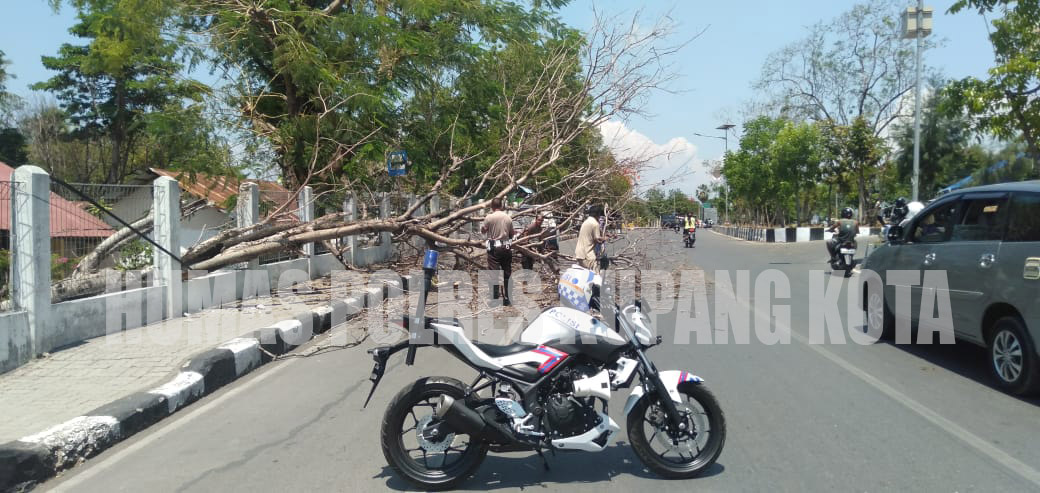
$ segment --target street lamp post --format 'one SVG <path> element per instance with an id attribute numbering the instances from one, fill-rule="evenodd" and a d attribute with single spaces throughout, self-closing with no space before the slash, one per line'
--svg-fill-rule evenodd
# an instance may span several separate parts
<path id="1" fill-rule="evenodd" d="M 932 25 L 932 9 L 924 7 L 923 0 L 918 0 L 916 8 L 908 8 L 904 14 L 903 19 L 904 30 L 903 35 L 904 39 L 916 38 L 916 68 L 914 126 L 914 146 L 912 188 L 912 201 L 919 201 L 920 151 L 920 118 L 921 82 L 923 38 L 931 33 Z"/>
<path id="2" fill-rule="evenodd" d="M 727 123 L 719 126 L 715 129 L 724 131 L 724 135 L 722 136 L 707 135 L 693 132 L 693 134 L 701 137 L 714 138 L 724 140 L 724 150 L 723 161 L 728 151 L 728 131 L 736 126 L 732 124 Z M 726 195 L 725 196 L 726 203 L 725 212 L 725 222 L 729 223 L 729 186 L 727 180 L 725 191 Z"/>

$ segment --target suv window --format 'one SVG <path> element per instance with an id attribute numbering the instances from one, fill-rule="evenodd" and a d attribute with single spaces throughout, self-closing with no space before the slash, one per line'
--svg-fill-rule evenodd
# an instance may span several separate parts
<path id="1" fill-rule="evenodd" d="M 1010 216 L 1010 222 L 1006 236 L 1005 241 L 1017 242 L 1028 241 L 1040 241 L 1040 194 L 1034 193 L 1015 193 L 1011 199 Z"/>
<path id="2" fill-rule="evenodd" d="M 909 238 L 912 243 L 936 243 L 946 241 L 950 230 L 950 226 L 957 210 L 958 200 L 950 200 L 938 206 L 923 213 L 920 219 L 915 222 Z"/>
<path id="3" fill-rule="evenodd" d="M 998 241 L 1002 239 L 1004 227 L 1006 223 L 1007 213 L 1007 197 L 968 197 L 962 201 L 962 207 L 963 213 L 959 221 L 954 225 L 950 241 Z"/>

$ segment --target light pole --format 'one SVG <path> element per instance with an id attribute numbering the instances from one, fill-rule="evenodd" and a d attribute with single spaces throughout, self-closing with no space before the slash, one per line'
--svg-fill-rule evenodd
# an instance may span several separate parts
<path id="1" fill-rule="evenodd" d="M 735 125 L 726 123 L 719 126 L 715 129 L 724 131 L 724 135 L 720 137 L 712 135 L 707 135 L 693 132 L 693 135 L 709 138 L 714 138 L 724 140 L 724 146 L 723 163 L 726 154 L 728 154 L 728 131 L 736 126 Z M 725 222 L 728 223 L 729 215 L 729 188 L 727 180 L 725 189 L 726 195 Z"/>
<path id="2" fill-rule="evenodd" d="M 920 114 L 922 57 L 923 45 L 923 37 L 929 35 L 932 29 L 932 9 L 924 7 L 923 0 L 918 0 L 916 8 L 908 8 L 904 14 L 903 19 L 904 30 L 903 35 L 904 39 L 916 38 L 916 65 L 914 131 L 914 148 L 912 186 L 912 201 L 919 201 L 920 148 Z"/>

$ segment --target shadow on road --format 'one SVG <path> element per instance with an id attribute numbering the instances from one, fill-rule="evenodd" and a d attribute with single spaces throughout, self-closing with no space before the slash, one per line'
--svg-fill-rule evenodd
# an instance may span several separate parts
<path id="1" fill-rule="evenodd" d="M 955 344 L 950 345 L 936 344 L 896 344 L 893 340 L 883 341 L 878 344 L 887 344 L 920 358 L 936 366 L 944 368 L 972 381 L 993 389 L 999 392 L 1004 392 L 994 384 L 994 378 L 988 369 L 989 357 L 986 349 L 970 343 L 958 340 Z M 1040 407 L 1040 396 L 1020 397 L 1006 394 L 1028 404 Z M 916 330 L 913 335 L 916 341 Z M 860 328 L 865 331 L 865 327 Z"/>
<path id="2" fill-rule="evenodd" d="M 459 486 L 456 490 L 471 491 L 486 491 L 512 488 L 517 489 L 540 485 L 545 486 L 581 483 L 606 483 L 621 475 L 628 475 L 649 479 L 661 479 L 645 469 L 627 443 L 619 442 L 600 453 L 561 452 L 554 455 L 550 452 L 545 453 L 550 469 L 546 471 L 541 460 L 534 454 L 523 455 L 519 453 L 500 455 L 489 454 L 474 476 Z M 386 488 L 397 491 L 413 491 L 415 486 L 398 476 L 388 465 L 375 478 L 386 478 Z M 725 466 L 716 463 L 699 478 L 715 476 L 724 472 Z M 695 486 L 697 479 L 692 479 L 689 487 Z"/>

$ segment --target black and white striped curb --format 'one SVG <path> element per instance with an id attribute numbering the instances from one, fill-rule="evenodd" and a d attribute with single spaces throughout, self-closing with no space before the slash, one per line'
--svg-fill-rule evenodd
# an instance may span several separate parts
<path id="1" fill-rule="evenodd" d="M 799 227 L 777 228 L 766 228 L 746 226 L 714 226 L 711 230 L 721 234 L 743 240 L 773 243 L 788 243 L 827 240 L 832 237 L 833 233 L 827 232 L 824 227 Z M 869 227 L 859 227 L 858 236 L 881 235 L 881 228 Z"/>
<path id="2" fill-rule="evenodd" d="M 0 492 L 19 491 L 28 489 L 128 438 L 194 402 L 241 377 L 278 356 L 286 353 L 328 330 L 357 316 L 363 308 L 376 306 L 384 299 L 397 297 L 408 291 L 411 277 L 403 276 L 401 281 L 386 280 L 381 288 L 369 286 L 361 296 L 332 301 L 329 305 L 316 308 L 256 331 L 251 336 L 236 338 L 194 356 L 184 363 L 173 379 L 148 391 L 133 393 L 36 434 L 0 445 Z"/>

